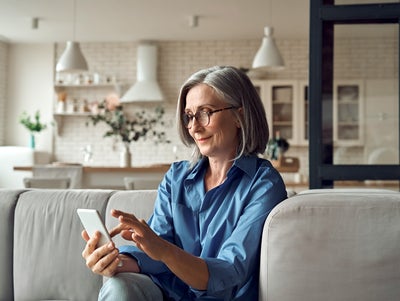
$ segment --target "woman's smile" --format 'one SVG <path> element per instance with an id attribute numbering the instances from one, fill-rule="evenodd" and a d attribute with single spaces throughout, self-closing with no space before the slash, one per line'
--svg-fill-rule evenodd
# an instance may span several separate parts
<path id="1" fill-rule="evenodd" d="M 210 135 L 209 137 L 200 137 L 196 138 L 196 141 L 200 143 L 202 143 L 210 139 Z"/>

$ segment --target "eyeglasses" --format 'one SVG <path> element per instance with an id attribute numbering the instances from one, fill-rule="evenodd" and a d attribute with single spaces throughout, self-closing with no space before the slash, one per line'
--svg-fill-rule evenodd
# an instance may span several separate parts
<path id="1" fill-rule="evenodd" d="M 192 127 L 193 123 L 193 119 L 197 119 L 196 120 L 200 125 L 204 127 L 209 125 L 210 120 L 210 116 L 214 114 L 215 113 L 220 112 L 226 110 L 235 109 L 235 107 L 231 106 L 232 107 L 228 107 L 211 111 L 199 111 L 194 114 L 195 115 L 184 113 L 182 116 L 182 120 L 185 127 L 189 129 Z"/>

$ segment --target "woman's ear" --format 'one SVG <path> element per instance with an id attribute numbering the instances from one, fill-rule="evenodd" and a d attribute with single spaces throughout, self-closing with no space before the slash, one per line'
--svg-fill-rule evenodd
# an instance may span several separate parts
<path id="1" fill-rule="evenodd" d="M 243 108 L 241 107 L 237 109 L 237 110 L 239 114 L 239 115 L 243 116 Z M 237 128 L 241 128 L 241 124 L 239 120 L 240 119 L 236 119 L 236 126 Z"/>

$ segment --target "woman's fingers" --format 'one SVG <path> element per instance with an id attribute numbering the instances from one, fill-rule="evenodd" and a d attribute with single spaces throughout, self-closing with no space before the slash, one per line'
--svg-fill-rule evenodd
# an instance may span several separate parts
<path id="1" fill-rule="evenodd" d="M 105 245 L 94 250 L 90 255 L 86 257 L 86 263 L 87 267 L 91 269 L 94 273 L 99 274 L 105 276 L 109 276 L 114 274 L 118 265 L 119 259 L 117 259 L 119 252 L 112 242 Z"/>
<path id="2" fill-rule="evenodd" d="M 125 230 L 121 232 L 121 237 L 126 240 L 132 241 L 132 233 L 135 231 L 129 230 Z"/>
<path id="3" fill-rule="evenodd" d="M 86 230 L 83 230 L 81 233 L 82 238 L 87 242 L 90 238 L 89 235 L 88 235 Z"/>
<path id="4" fill-rule="evenodd" d="M 125 222 L 130 223 L 138 222 L 139 221 L 136 217 L 135 215 L 118 210 L 114 209 L 112 209 L 111 214 L 114 217 L 119 219 L 123 218 Z"/>
<path id="5" fill-rule="evenodd" d="M 84 231 L 86 230 L 82 231 L 82 235 L 83 239 L 87 242 L 85 247 L 82 253 L 82 257 L 86 259 L 89 256 L 93 253 L 99 241 L 101 235 L 97 230 L 94 234 L 90 239 L 86 231 Z"/>
<path id="6" fill-rule="evenodd" d="M 100 248 L 95 251 L 86 263 L 89 268 L 95 273 L 105 276 L 112 276 L 115 272 L 117 268 L 119 261 L 118 256 L 119 252 L 117 248 L 112 249 L 112 247 L 106 246 L 105 251 Z"/>
<path id="7" fill-rule="evenodd" d="M 119 224 L 115 227 L 109 231 L 110 236 L 113 237 L 125 230 L 129 229 L 129 226 L 119 223 L 121 224 Z"/>
<path id="8" fill-rule="evenodd" d="M 113 209 L 111 211 L 111 215 L 119 220 L 120 223 L 110 231 L 110 236 L 112 237 L 116 235 L 121 233 L 121 235 L 126 239 L 130 240 L 131 239 L 126 237 L 128 236 L 122 234 L 124 230 L 125 232 L 126 230 L 135 231 L 140 231 L 141 221 L 137 219 L 135 215 L 124 212 L 119 210 Z"/>

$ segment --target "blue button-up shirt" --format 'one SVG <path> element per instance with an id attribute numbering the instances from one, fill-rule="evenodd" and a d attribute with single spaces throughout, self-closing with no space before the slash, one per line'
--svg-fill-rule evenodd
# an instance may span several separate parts
<path id="1" fill-rule="evenodd" d="M 204 183 L 204 177 L 208 163 L 208 159 L 202 159 L 191 170 L 187 161 L 173 163 L 159 187 L 154 212 L 148 223 L 158 235 L 188 252 L 205 260 L 209 271 L 209 278 L 207 290 L 203 291 L 192 289 L 178 278 L 161 262 L 153 260 L 134 246 L 120 246 L 120 252 L 130 255 L 137 259 L 141 272 L 150 275 L 155 283 L 159 285 L 167 296 L 173 300 L 258 300 L 259 261 L 261 236 L 264 222 L 272 208 L 287 197 L 285 186 L 281 177 L 268 161 L 254 156 L 238 158 L 228 172 L 226 181 L 206 193 Z"/>

